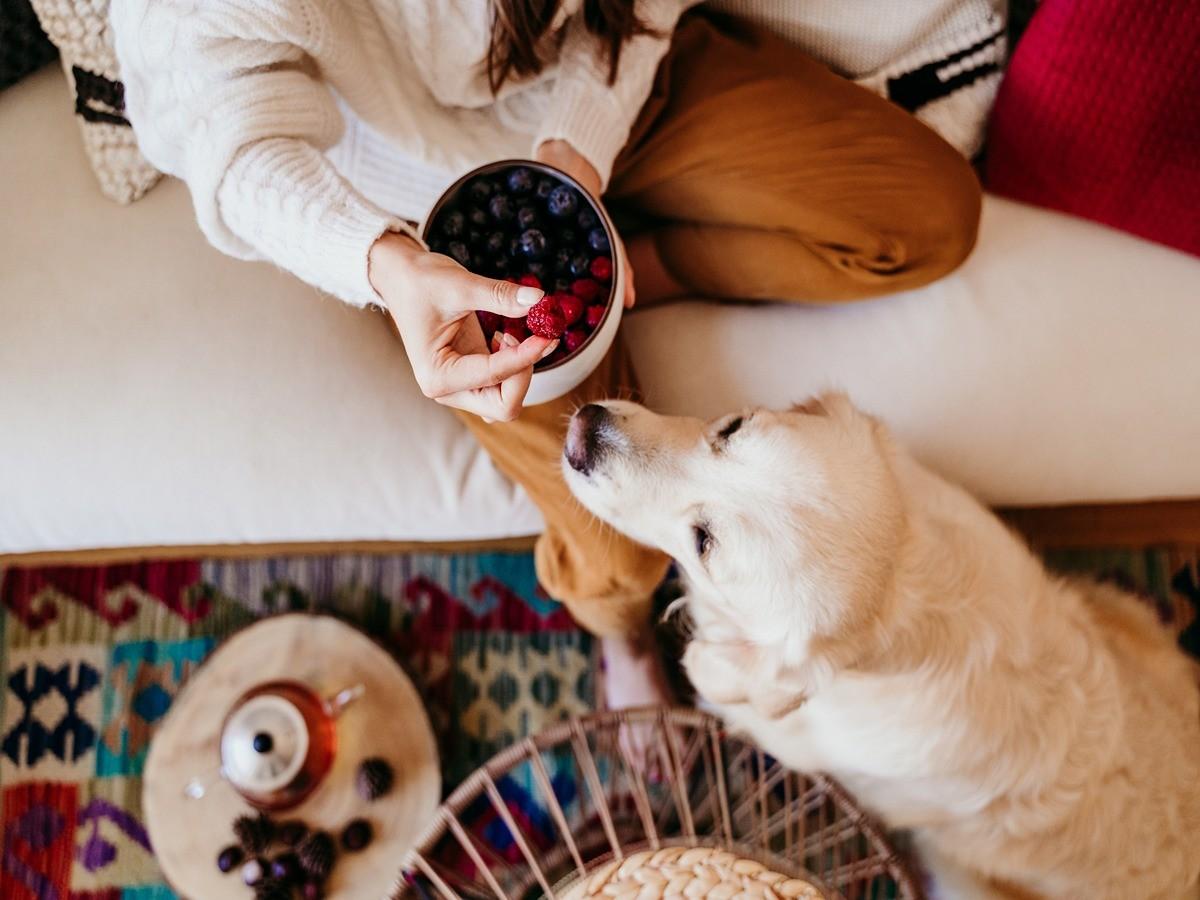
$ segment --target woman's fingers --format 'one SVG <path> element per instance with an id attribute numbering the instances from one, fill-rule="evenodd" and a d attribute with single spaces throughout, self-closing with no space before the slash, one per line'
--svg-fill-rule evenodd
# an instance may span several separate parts
<path id="1" fill-rule="evenodd" d="M 489 424 L 515 420 L 519 415 L 532 378 L 532 367 L 517 373 L 497 385 L 482 389 L 458 392 L 444 397 L 436 398 L 438 403 L 476 414 Z"/>
<path id="2" fill-rule="evenodd" d="M 559 342 L 538 336 L 532 336 L 514 347 L 506 341 L 496 353 L 459 354 L 446 347 L 436 360 L 425 392 L 436 399 L 460 392 L 495 386 L 526 370 L 531 370 L 533 365 L 552 351 Z"/>
<path id="3" fill-rule="evenodd" d="M 537 288 L 477 276 L 464 270 L 462 274 L 462 289 L 452 298 L 447 298 L 453 305 L 452 312 L 459 313 L 483 310 L 514 318 L 524 317 L 532 306 L 542 299 L 544 292 Z"/>

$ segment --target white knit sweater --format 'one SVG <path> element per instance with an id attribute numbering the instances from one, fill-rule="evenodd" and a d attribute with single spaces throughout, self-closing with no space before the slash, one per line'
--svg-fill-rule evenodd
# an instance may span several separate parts
<path id="1" fill-rule="evenodd" d="M 367 251 L 384 230 L 408 230 L 404 220 L 420 220 L 447 184 L 476 165 L 508 157 L 528 157 L 543 140 L 565 139 L 590 161 L 605 181 L 647 94 L 680 13 L 696 0 L 638 0 L 638 13 L 661 37 L 642 35 L 627 43 L 613 87 L 578 12 L 583 0 L 565 0 L 547 43 L 556 60 L 536 78 L 508 84 L 493 98 L 482 66 L 488 44 L 491 0 L 112 0 L 110 17 L 126 91 L 126 105 L 143 153 L 155 166 L 188 182 L 201 228 L 214 245 L 237 258 L 266 258 L 356 306 L 379 300 L 367 278 Z M 885 6 L 894 11 L 874 40 L 843 68 L 854 77 L 932 33 L 930 7 L 988 7 L 993 0 L 858 0 L 845 6 Z M 724 4 L 780 28 L 786 36 L 805 38 L 801 7 L 827 11 L 833 24 L 840 0 L 725 0 Z M 848 17 L 840 26 L 845 34 L 855 35 L 856 23 Z M 903 34 L 901 48 L 888 35 Z"/>

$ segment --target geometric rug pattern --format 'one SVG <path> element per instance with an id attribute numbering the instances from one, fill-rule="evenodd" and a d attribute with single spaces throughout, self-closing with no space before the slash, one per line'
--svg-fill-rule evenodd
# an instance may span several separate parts
<path id="1" fill-rule="evenodd" d="M 298 556 L 250 560 L 174 560 L 103 566 L 0 567 L 0 573 L 0 891 L 2 900 L 158 900 L 173 897 L 156 865 L 141 811 L 141 776 L 150 742 L 181 685 L 222 639 L 264 615 L 297 610 L 325 612 L 357 625 L 389 649 L 409 672 L 425 700 L 438 738 L 448 788 L 497 750 L 566 716 L 594 708 L 593 643 L 538 586 L 529 553 Z"/>
<path id="2" fill-rule="evenodd" d="M 538 585 L 529 553 L 405 553 L 291 556 L 249 560 L 184 559 L 95 566 L 0 566 L 0 897 L 4 900 L 163 900 L 174 897 L 156 864 L 141 810 L 141 776 L 149 745 L 180 687 L 221 640 L 255 619 L 286 611 L 317 611 L 340 617 L 362 629 L 391 651 L 408 670 L 426 703 L 439 744 L 446 791 L 498 749 L 570 715 L 595 708 L 595 644 Z M 1115 550 L 1057 551 L 1048 560 L 1058 569 L 1103 575 L 1141 592 L 1166 621 L 1186 630 L 1182 639 L 1200 656 L 1200 628 L 1193 613 L 1200 596 L 1196 549 Z M 535 834 L 547 815 L 517 783 L 500 785 L 515 814 Z"/>

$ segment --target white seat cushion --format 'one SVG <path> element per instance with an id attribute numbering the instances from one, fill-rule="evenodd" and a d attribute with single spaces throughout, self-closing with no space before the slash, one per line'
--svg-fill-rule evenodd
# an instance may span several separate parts
<path id="1" fill-rule="evenodd" d="M 481 539 L 534 533 L 541 519 L 522 492 L 500 477 L 453 415 L 420 397 L 401 351 L 379 316 L 345 308 L 268 265 L 236 262 L 207 247 L 197 230 L 183 185 L 168 181 L 127 209 L 102 199 L 80 151 L 60 73 L 49 70 L 0 95 L 0 170 L 8 173 L 7 210 L 0 222 L 0 552 L 245 542 Z M 824 386 L 845 386 L 863 406 L 883 416 L 920 455 L 997 504 L 1200 496 L 1200 358 L 1194 347 L 1200 328 L 1200 261 L 1083 222 L 989 198 L 979 250 L 961 271 L 924 291 L 855 306 L 822 308 L 679 305 L 633 316 L 626 327 L 651 400 L 663 409 L 715 414 L 749 403 L 788 403 Z"/>

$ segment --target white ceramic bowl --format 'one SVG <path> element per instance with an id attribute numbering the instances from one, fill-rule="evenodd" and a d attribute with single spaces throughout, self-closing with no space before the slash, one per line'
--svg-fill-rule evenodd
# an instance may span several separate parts
<path id="1" fill-rule="evenodd" d="M 612 222 L 606 212 L 575 179 L 558 169 L 536 161 L 513 159 L 488 164 L 465 174 L 447 189 L 430 211 L 421 226 L 421 234 L 427 241 L 431 224 L 444 207 L 454 199 L 467 183 L 478 177 L 520 166 L 551 176 L 573 187 L 592 208 L 605 230 L 612 248 L 613 275 L 611 281 L 612 290 L 607 300 L 604 317 L 588 338 L 575 352 L 553 364 L 536 368 L 525 401 L 526 406 L 542 404 L 566 395 L 583 382 L 598 366 L 612 346 L 622 316 L 626 274 L 623 261 L 615 251 L 618 239 Z"/>

